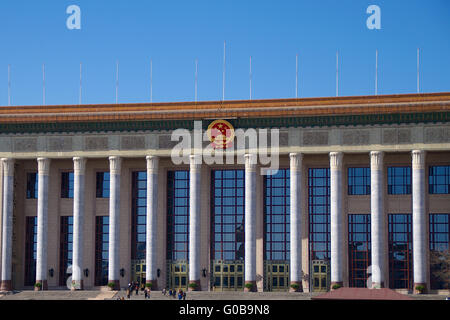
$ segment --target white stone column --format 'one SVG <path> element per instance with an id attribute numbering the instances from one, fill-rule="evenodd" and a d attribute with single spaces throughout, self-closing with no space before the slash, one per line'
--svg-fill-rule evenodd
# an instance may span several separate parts
<path id="1" fill-rule="evenodd" d="M 3 172 L 3 191 L 2 224 L 2 244 L 1 253 L 2 257 L 1 282 L 0 291 L 12 291 L 12 280 L 11 276 L 12 268 L 12 245 L 13 223 L 13 207 L 14 185 L 14 159 L 8 158 L 2 158 Z"/>
<path id="2" fill-rule="evenodd" d="M 372 288 L 384 288 L 385 284 L 384 257 L 386 248 L 385 239 L 385 229 L 384 194 L 384 163 L 383 165 L 384 153 L 381 151 L 372 151 L 370 154 L 371 182 L 371 262 L 371 266 Z"/>
<path id="3" fill-rule="evenodd" d="M 147 191 L 146 195 L 147 199 L 146 226 L 146 283 L 150 283 L 152 289 L 157 289 L 157 222 L 158 196 L 158 173 L 159 157 L 155 156 L 146 156 L 147 168 Z"/>
<path id="4" fill-rule="evenodd" d="M 425 160 L 426 152 L 422 150 L 412 150 L 412 208 L 413 254 L 413 268 L 414 290 L 417 294 L 416 286 L 423 286 L 427 291 L 427 245 L 428 243 L 426 235 L 425 189 Z"/>
<path id="5" fill-rule="evenodd" d="M 195 155 L 190 155 L 190 184 L 189 191 L 190 196 L 189 219 L 189 284 L 195 284 L 195 287 L 189 287 L 189 290 L 200 290 L 200 252 L 201 246 L 200 242 L 201 222 L 201 166 L 202 156 L 197 154 Z"/>
<path id="6" fill-rule="evenodd" d="M 302 280 L 302 229 L 301 212 L 302 204 L 301 200 L 302 190 L 302 162 L 303 154 L 299 153 L 290 153 L 290 277 L 291 291 L 303 291 Z M 298 290 L 294 287 L 292 286 L 298 286 Z"/>
<path id="7" fill-rule="evenodd" d="M 255 154 L 245 154 L 245 262 L 245 284 L 246 286 L 245 291 L 256 291 L 256 168 L 257 160 Z M 247 288 L 248 283 L 252 285 L 252 288 Z"/>
<path id="8" fill-rule="evenodd" d="M 343 190 L 342 181 L 342 164 L 343 152 L 330 152 L 330 190 L 331 212 L 330 216 L 331 234 L 330 232 L 331 240 L 331 286 L 335 285 L 335 284 L 343 286 L 343 264 L 344 260 L 343 247 L 343 219 L 342 194 Z"/>
<path id="9" fill-rule="evenodd" d="M 121 165 L 122 159 L 117 156 L 109 156 L 110 168 L 110 188 L 109 211 L 109 255 L 108 278 L 108 283 L 114 283 L 114 290 L 120 290 L 119 271 L 119 254 L 120 242 L 119 238 L 120 234 L 120 183 Z"/>
<path id="10" fill-rule="evenodd" d="M 84 287 L 83 282 L 83 264 L 84 226 L 84 207 L 85 175 L 86 159 L 81 157 L 73 157 L 74 167 L 74 189 L 73 212 L 73 252 L 72 275 L 72 290 L 80 289 L 81 291 Z"/>
<path id="11" fill-rule="evenodd" d="M 50 160 L 49 158 L 37 158 L 38 166 L 38 193 L 37 216 L 37 246 L 36 269 L 36 283 L 41 283 L 41 290 L 47 290 L 48 287 L 47 282 L 47 260 L 48 244 L 47 240 L 48 232 L 48 204 L 49 182 Z"/>

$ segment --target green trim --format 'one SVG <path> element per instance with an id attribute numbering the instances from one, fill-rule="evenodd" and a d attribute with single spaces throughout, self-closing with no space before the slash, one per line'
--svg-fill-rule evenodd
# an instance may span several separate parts
<path id="1" fill-rule="evenodd" d="M 432 123 L 441 122 L 450 122 L 450 112 L 430 112 L 428 113 L 409 113 L 387 114 L 352 115 L 330 116 L 287 117 L 267 118 L 241 118 L 227 120 L 236 128 L 263 128 L 296 127 L 319 127 L 365 125 L 390 124 Z M 132 132 L 142 130 L 148 131 L 171 130 L 182 128 L 192 130 L 194 125 L 194 120 L 160 120 L 158 121 L 126 121 L 104 122 L 63 122 L 41 123 L 14 123 L 0 124 L 0 134 L 39 133 L 63 133 L 72 132 L 95 133 L 105 131 Z M 203 120 L 202 127 L 206 130 L 211 120 Z"/>

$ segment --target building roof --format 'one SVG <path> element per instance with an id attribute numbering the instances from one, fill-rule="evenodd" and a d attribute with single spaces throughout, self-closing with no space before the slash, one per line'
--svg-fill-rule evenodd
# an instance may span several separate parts
<path id="1" fill-rule="evenodd" d="M 217 119 L 232 119 L 232 124 L 236 127 L 294 127 L 399 123 L 442 122 L 450 122 L 450 91 L 440 93 L 383 95 L 291 99 L 219 101 L 203 102 L 147 103 L 119 104 L 25 106 L 0 107 L 0 133 L 76 132 L 159 130 L 170 130 L 178 128 L 191 129 L 193 120 Z"/>

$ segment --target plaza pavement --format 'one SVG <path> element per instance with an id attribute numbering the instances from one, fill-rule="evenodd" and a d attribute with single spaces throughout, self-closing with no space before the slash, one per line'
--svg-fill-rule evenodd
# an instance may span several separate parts
<path id="1" fill-rule="evenodd" d="M 12 293 L 4 294 L 0 293 L 0 301 L 9 300 L 118 300 L 123 297 L 125 301 L 130 300 L 144 300 L 144 293 L 140 290 L 138 295 L 133 294 L 130 299 L 126 299 L 126 290 L 115 291 L 91 290 L 78 291 L 60 290 L 38 291 L 27 290 L 25 291 L 16 291 Z M 322 293 L 300 293 L 278 292 L 254 292 L 250 293 L 240 292 L 211 292 L 200 291 L 196 292 L 187 292 L 186 296 L 186 300 L 311 300 L 312 296 L 320 295 Z M 424 294 L 426 295 L 406 295 L 417 300 L 445 300 L 447 296 L 441 295 Z M 168 295 L 164 295 L 159 291 L 153 291 L 150 296 L 150 300 L 178 300 L 178 298 L 169 297 Z"/>

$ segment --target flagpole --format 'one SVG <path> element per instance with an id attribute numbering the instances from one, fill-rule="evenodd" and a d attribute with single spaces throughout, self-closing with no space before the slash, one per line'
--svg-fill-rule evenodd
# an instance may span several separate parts
<path id="1" fill-rule="evenodd" d="M 338 55 L 338 51 L 336 51 L 336 97 L 338 96 L 339 88 L 339 75 L 338 77 L 339 72 Z"/>
<path id="2" fill-rule="evenodd" d="M 82 64 L 80 61 L 80 77 L 79 92 L 79 105 L 81 105 L 82 101 Z"/>
<path id="3" fill-rule="evenodd" d="M 379 94 L 378 93 L 378 50 L 376 50 L 376 61 L 375 66 L 376 64 L 375 80 L 375 95 Z"/>
<path id="4" fill-rule="evenodd" d="M 45 64 L 42 65 L 43 77 L 43 105 L 45 105 Z"/>
<path id="5" fill-rule="evenodd" d="M 249 73 L 250 89 L 250 100 L 252 100 L 252 58 L 250 55 L 250 68 Z"/>
<path id="6" fill-rule="evenodd" d="M 223 77 L 222 82 L 223 80 L 222 87 L 222 101 L 224 101 L 225 95 L 225 78 L 226 60 L 226 41 L 224 41 L 224 45 L 223 62 Z"/>
<path id="7" fill-rule="evenodd" d="M 417 93 L 420 93 L 420 50 L 421 49 L 417 48 Z"/>
<path id="8" fill-rule="evenodd" d="M 8 64 L 8 106 L 12 105 L 11 104 L 11 66 L 12 65 Z"/>
<path id="9" fill-rule="evenodd" d="M 197 102 L 197 96 L 198 80 L 198 59 L 196 59 L 195 62 L 195 102 Z"/>
<path id="10" fill-rule="evenodd" d="M 296 54 L 296 80 L 295 85 L 296 83 L 295 94 L 295 98 L 298 98 L 298 54 Z"/>
<path id="11" fill-rule="evenodd" d="M 153 91 L 152 86 L 153 86 L 152 65 L 152 59 L 150 59 L 150 101 L 152 104 L 153 100 Z"/>
<path id="12" fill-rule="evenodd" d="M 118 94 L 119 78 L 119 61 L 116 61 L 116 105 L 118 102 Z"/>

